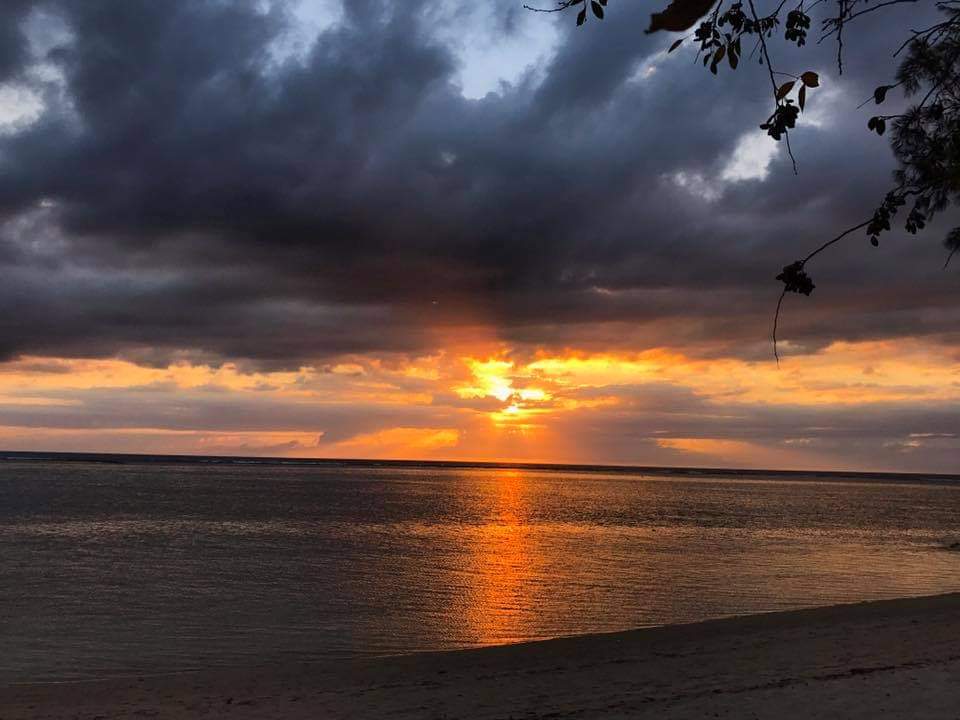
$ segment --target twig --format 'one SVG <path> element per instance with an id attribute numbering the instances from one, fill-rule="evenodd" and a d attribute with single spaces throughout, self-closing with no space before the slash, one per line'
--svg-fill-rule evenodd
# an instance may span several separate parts
<path id="1" fill-rule="evenodd" d="M 822 245 L 807 255 L 801 262 L 802 267 L 814 257 L 851 233 L 868 225 L 872 222 L 873 218 L 871 218 L 859 224 L 844 231 L 837 236 Z"/>
<path id="2" fill-rule="evenodd" d="M 780 367 L 780 357 L 778 351 L 778 346 L 777 335 L 778 325 L 782 304 L 787 293 L 786 285 L 784 287 L 779 298 L 777 305 L 773 324 L 772 337 L 774 353 L 777 366 Z"/>
<path id="3" fill-rule="evenodd" d="M 873 218 L 871 218 L 859 224 L 844 231 L 832 239 L 817 248 L 811 252 L 801 261 L 800 266 L 801 269 L 813 258 L 820 253 L 850 234 L 870 224 Z M 787 288 L 785 284 L 778 301 L 773 322 L 772 336 L 774 353 L 778 368 L 780 363 L 777 335 L 779 319 L 783 302 L 787 293 Z"/>
<path id="4" fill-rule="evenodd" d="M 841 13 L 835 18 L 829 18 L 823 21 L 824 31 L 819 40 L 818 44 L 828 37 L 836 33 L 842 33 L 842 28 L 843 24 L 863 15 L 887 6 L 905 3 L 915 3 L 920 0 L 890 0 L 870 6 L 863 10 L 848 15 L 849 7 L 846 3 L 846 0 L 837 0 L 841 7 Z M 826 27 L 832 28 L 826 31 Z"/>
<path id="5" fill-rule="evenodd" d="M 884 7 L 897 4 L 908 3 L 915 3 L 920 0 L 888 0 L 885 2 L 879 3 L 868 7 L 855 13 L 850 14 L 846 19 L 847 22 L 858 17 L 869 13 Z"/>
<path id="6" fill-rule="evenodd" d="M 844 15 L 847 11 L 846 0 L 838 0 L 840 11 L 837 21 L 837 53 L 838 75 L 842 75 L 843 71 L 843 63 L 842 59 L 843 49 L 843 30 L 845 22 Z"/>
<path id="7" fill-rule="evenodd" d="M 875 100 L 875 95 L 871 95 L 871 96 L 861 103 L 856 109 L 860 109 L 867 105 L 871 100 Z M 897 88 L 904 83 L 901 81 L 892 85 L 886 86 L 887 91 Z"/>
<path id="8" fill-rule="evenodd" d="M 767 67 L 772 87 L 776 105 L 779 107 L 780 101 L 776 99 L 778 90 L 770 58 L 764 36 L 763 28 L 761 27 L 760 22 L 753 0 L 749 0 L 749 4 L 753 18 L 757 28 L 757 33 L 760 41 L 761 51 Z M 784 136 L 786 137 L 788 154 L 792 162 L 794 174 L 798 174 L 796 161 L 789 143 L 789 131 L 784 127 Z"/>
<path id="9" fill-rule="evenodd" d="M 944 264 L 943 269 L 947 269 L 948 265 L 955 254 L 960 250 L 960 246 L 956 246 L 958 247 L 953 248 L 949 254 Z"/>
<path id="10" fill-rule="evenodd" d="M 523 8 L 527 10 L 535 12 L 550 13 L 560 12 L 568 8 L 577 3 L 577 0 L 565 0 L 558 3 L 557 8 L 540 8 L 531 6 L 524 4 Z"/>

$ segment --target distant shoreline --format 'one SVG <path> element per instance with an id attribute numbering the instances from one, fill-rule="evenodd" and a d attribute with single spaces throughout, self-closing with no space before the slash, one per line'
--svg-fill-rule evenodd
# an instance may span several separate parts
<path id="1" fill-rule="evenodd" d="M 675 477 L 724 477 L 822 479 L 874 480 L 908 482 L 960 482 L 960 474 L 851 471 L 787 470 L 696 467 L 644 466 L 622 465 L 514 462 L 381 459 L 295 458 L 260 456 L 154 455 L 149 454 L 10 451 L 0 450 L 0 462 L 46 462 L 112 464 L 153 464 L 296 466 L 309 467 L 370 467 L 476 469 L 516 469 L 523 470 L 666 476 Z"/>
<path id="2" fill-rule="evenodd" d="M 228 714 L 238 718 L 348 718 L 352 717 L 439 718 L 542 718 L 565 717 L 616 718 L 775 717 L 784 719 L 822 717 L 954 718 L 960 696 L 960 593 L 745 616 L 697 623 L 466 650 L 257 669 L 207 671 L 84 682 L 0 686 L 0 704 L 5 720 L 24 720 L 43 717 L 101 717 L 107 720 L 139 714 L 178 718 Z"/>

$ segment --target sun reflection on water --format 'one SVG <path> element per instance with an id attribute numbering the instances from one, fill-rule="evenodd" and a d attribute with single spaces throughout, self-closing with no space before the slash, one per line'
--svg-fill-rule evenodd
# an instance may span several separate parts
<path id="1" fill-rule="evenodd" d="M 477 528 L 471 549 L 469 568 L 472 584 L 469 591 L 466 612 L 467 631 L 475 643 L 483 645 L 517 641 L 527 638 L 525 618 L 537 602 L 531 591 L 531 580 L 537 573 L 542 560 L 532 542 L 527 520 L 528 510 L 528 485 L 521 471 L 504 470 L 497 473 L 491 486 L 492 511 L 489 520 Z"/>

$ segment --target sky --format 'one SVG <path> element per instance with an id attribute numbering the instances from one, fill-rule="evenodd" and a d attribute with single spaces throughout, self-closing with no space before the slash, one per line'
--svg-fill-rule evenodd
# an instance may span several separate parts
<path id="1" fill-rule="evenodd" d="M 834 46 L 772 47 L 782 67 L 821 76 L 791 141 L 799 172 L 779 145 L 757 128 L 771 111 L 767 70 L 752 61 L 714 76 L 696 63 L 691 41 L 667 55 L 675 34 L 643 34 L 652 8 L 646 3 L 610 2 L 606 20 L 575 28 L 572 15 L 530 13 L 519 1 L 387 0 L 3 0 L 0 20 L 0 449 L 27 450 L 478 460 L 843 470 L 957 471 L 960 454 L 960 265 L 944 271 L 941 240 L 955 216 L 945 215 L 917 238 L 895 230 L 875 250 L 858 234 L 811 264 L 813 296 L 786 298 L 780 331 L 782 363 L 774 363 L 770 335 L 779 268 L 869 215 L 889 185 L 893 161 L 887 142 L 865 130 L 871 107 L 856 107 L 893 73 L 890 57 L 917 8 L 865 16 L 847 36 L 844 74 L 837 75 Z"/>

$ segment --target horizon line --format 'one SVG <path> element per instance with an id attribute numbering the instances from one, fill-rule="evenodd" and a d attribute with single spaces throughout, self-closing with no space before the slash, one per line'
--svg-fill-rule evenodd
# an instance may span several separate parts
<path id="1" fill-rule="evenodd" d="M 920 472 L 854 470 L 821 470 L 718 467 L 641 465 L 592 463 L 558 463 L 527 461 L 492 461 L 470 460 L 350 458 L 296 458 L 280 456 L 237 456 L 233 455 L 169 454 L 69 451 L 25 451 L 0 449 L 0 462 L 15 461 L 45 461 L 118 463 L 123 460 L 145 463 L 169 462 L 196 463 L 201 461 L 241 464 L 279 464 L 322 465 L 326 464 L 418 466 L 495 468 L 504 469 L 604 471 L 619 473 L 682 474 L 812 475 L 834 477 L 910 478 L 923 477 L 937 479 L 960 480 L 960 474 Z"/>

